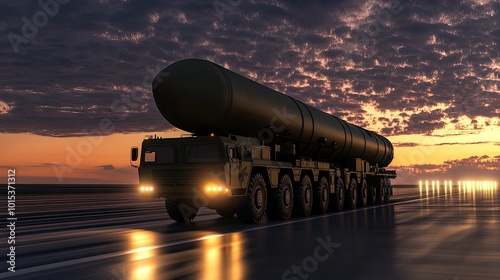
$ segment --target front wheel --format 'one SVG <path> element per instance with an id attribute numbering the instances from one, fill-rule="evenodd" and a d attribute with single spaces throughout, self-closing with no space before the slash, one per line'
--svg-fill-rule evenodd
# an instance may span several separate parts
<path id="1" fill-rule="evenodd" d="M 263 218 L 266 211 L 267 201 L 267 193 L 266 184 L 264 179 L 260 173 L 255 173 L 250 179 L 250 181 L 246 195 L 243 197 L 237 198 L 236 203 L 236 213 L 238 217 L 242 222 L 249 223 L 257 223 Z"/>
<path id="2" fill-rule="evenodd" d="M 225 199 L 216 209 L 216 211 L 220 216 L 230 218 L 234 216 L 236 212 L 233 199 Z"/>
<path id="3" fill-rule="evenodd" d="M 168 215 L 174 220 L 178 222 L 188 223 L 195 218 L 198 212 L 198 208 L 191 205 L 185 201 L 180 201 L 174 198 L 171 198 L 167 196 L 165 200 L 165 205 Z"/>

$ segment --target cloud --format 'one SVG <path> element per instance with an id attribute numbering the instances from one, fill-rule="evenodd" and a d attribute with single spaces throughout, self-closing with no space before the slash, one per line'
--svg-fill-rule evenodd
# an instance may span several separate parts
<path id="1" fill-rule="evenodd" d="M 477 131 L 489 125 L 499 125 L 500 91 L 500 34 L 497 20 L 500 6 L 496 1 L 401 1 L 399 13 L 392 13 L 383 22 L 380 16 L 390 10 L 394 2 L 382 0 L 364 1 L 245 1 L 224 14 L 224 20 L 220 19 L 211 1 L 170 1 L 166 4 L 159 1 L 89 1 L 73 1 L 60 7 L 60 11 L 25 44 L 19 44 L 19 53 L 15 54 L 9 42 L 0 46 L 0 56 L 4 69 L 0 83 L 0 120 L 3 132 L 28 132 L 41 135 L 65 137 L 99 133 L 99 123 L 104 119 L 112 120 L 113 130 L 104 134 L 119 132 L 163 131 L 171 128 L 156 109 L 151 92 L 151 73 L 183 58 L 196 57 L 211 60 L 264 84 L 347 120 L 388 135 L 421 133 L 430 134 L 452 122 L 457 130 Z M 22 16 L 31 19 L 40 8 L 34 1 L 6 2 L 0 12 L 3 22 L 0 28 L 4 34 L 22 34 Z M 116 106 L 117 102 L 123 105 L 123 96 L 131 96 L 134 91 L 143 96 L 140 101 L 133 99 L 134 107 Z M 366 41 L 354 36 L 363 31 Z"/>
<path id="2" fill-rule="evenodd" d="M 434 171 L 438 170 L 443 171 L 448 171 L 457 168 L 485 169 L 486 170 L 500 170 L 500 155 L 494 156 L 483 155 L 481 156 L 470 156 L 472 157 L 462 159 L 445 161 L 443 164 L 420 164 L 413 165 L 408 168 L 413 168 L 417 174 L 419 172 L 424 173 L 429 172 L 429 170 Z"/>
<path id="3" fill-rule="evenodd" d="M 109 171 L 115 170 L 115 167 L 112 165 L 101 165 L 96 167 L 100 168 L 98 169 Z"/>
<path id="4" fill-rule="evenodd" d="M 491 157 L 487 155 L 481 156 L 473 156 L 465 159 L 445 161 L 445 164 L 448 164 L 452 168 L 474 168 L 490 170 L 495 170 L 500 171 L 500 155 Z"/>
<path id="5" fill-rule="evenodd" d="M 420 164 L 409 166 L 405 166 L 393 167 L 397 170 L 398 177 L 395 182 L 396 184 L 409 183 L 413 183 L 419 180 L 433 179 L 438 180 L 486 180 L 500 180 L 500 155 L 494 156 L 483 155 L 481 156 L 473 156 L 466 158 L 446 161 L 441 164 Z"/>
<path id="6" fill-rule="evenodd" d="M 421 144 L 420 143 L 408 142 L 395 142 L 397 143 L 392 143 L 394 147 L 414 147 L 421 146 Z"/>
<path id="7" fill-rule="evenodd" d="M 500 145 L 500 142 L 494 141 L 477 141 L 473 142 L 450 142 L 438 143 L 426 144 L 411 142 L 401 142 L 393 143 L 393 146 L 398 147 L 407 147 L 428 146 L 437 146 L 458 145 L 476 145 L 489 144 Z"/>

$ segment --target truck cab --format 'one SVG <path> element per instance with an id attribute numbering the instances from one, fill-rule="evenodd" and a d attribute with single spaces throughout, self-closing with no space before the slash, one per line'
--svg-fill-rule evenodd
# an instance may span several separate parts
<path id="1" fill-rule="evenodd" d="M 245 196 L 246 188 L 249 177 L 248 171 L 252 161 L 251 151 L 253 146 L 259 146 L 258 141 L 250 138 L 233 136 L 217 136 L 213 134 L 204 136 L 189 135 L 178 138 L 164 138 L 153 136 L 148 136 L 144 139 L 140 150 L 136 147 L 132 147 L 131 154 L 131 165 L 138 168 L 140 185 L 139 190 L 142 196 L 152 198 L 156 197 L 165 198 L 167 211 L 174 220 L 182 222 L 192 220 L 200 207 L 205 206 L 215 210 L 223 216 L 231 216 L 235 215 L 234 197 Z"/>

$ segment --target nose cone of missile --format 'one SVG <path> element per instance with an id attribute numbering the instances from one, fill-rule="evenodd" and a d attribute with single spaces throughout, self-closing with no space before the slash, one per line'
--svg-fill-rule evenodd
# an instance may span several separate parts
<path id="1" fill-rule="evenodd" d="M 166 120 L 176 127 L 181 129 L 199 134 L 210 133 L 225 116 L 230 104 L 230 95 L 228 82 L 224 74 L 217 65 L 208 61 L 197 59 L 189 59 L 179 61 L 168 66 L 157 75 L 153 83 L 153 91 L 154 99 L 159 110 Z"/>

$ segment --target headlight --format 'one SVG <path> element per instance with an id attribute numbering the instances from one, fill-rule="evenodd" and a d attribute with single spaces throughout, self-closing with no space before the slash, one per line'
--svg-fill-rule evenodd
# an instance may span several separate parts
<path id="1" fill-rule="evenodd" d="M 153 186 L 147 185 L 147 186 L 145 185 L 143 186 L 141 186 L 140 189 L 141 192 L 152 192 L 154 190 Z"/>
<path id="2" fill-rule="evenodd" d="M 228 192 L 229 190 L 225 187 L 218 185 L 213 184 L 209 184 L 207 185 L 206 185 L 205 189 L 207 193 L 215 194 L 218 193 Z"/>

